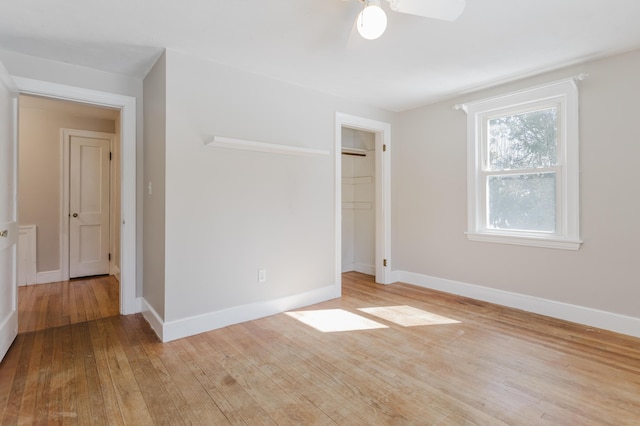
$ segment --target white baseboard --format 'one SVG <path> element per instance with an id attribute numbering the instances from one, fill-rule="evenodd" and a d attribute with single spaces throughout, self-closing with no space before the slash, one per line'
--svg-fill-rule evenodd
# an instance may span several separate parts
<path id="1" fill-rule="evenodd" d="M 300 294 L 277 299 L 243 305 L 229 308 L 223 310 L 172 321 L 164 322 L 151 306 L 143 300 L 143 314 L 160 339 L 166 342 L 194 335 L 239 323 L 256 319 L 340 297 L 341 293 L 340 286 L 332 285 Z"/>
<path id="2" fill-rule="evenodd" d="M 55 282 L 63 281 L 62 276 L 62 270 L 51 270 L 53 271 L 38 272 L 36 278 L 36 284 L 43 284 Z"/>
<path id="3" fill-rule="evenodd" d="M 62 277 L 62 270 L 51 270 L 53 271 L 38 272 L 36 276 L 36 280 L 34 284 L 43 284 L 55 282 L 65 281 Z M 115 266 L 110 269 L 110 275 L 114 275 L 116 279 L 120 282 L 121 277 L 120 270 Z"/>
<path id="4" fill-rule="evenodd" d="M 0 326 L 0 362 L 4 357 L 4 356 L 9 349 L 14 339 L 17 334 L 18 328 L 18 314 L 16 310 L 4 320 Z"/>
<path id="5" fill-rule="evenodd" d="M 116 265 L 112 264 L 110 266 L 110 275 L 113 275 L 118 281 L 119 282 L 121 281 L 121 277 L 120 270 Z"/>
<path id="6" fill-rule="evenodd" d="M 375 275 L 375 266 L 362 263 L 352 263 L 348 264 L 342 264 L 342 273 L 354 271 L 369 275 Z"/>
<path id="7" fill-rule="evenodd" d="M 341 272 L 344 273 L 354 271 L 354 263 L 342 263 L 341 266 L 342 264 Z"/>
<path id="8" fill-rule="evenodd" d="M 369 275 L 375 275 L 375 266 L 361 263 L 354 263 L 353 268 L 354 271 Z"/>
<path id="9" fill-rule="evenodd" d="M 640 338 L 640 318 L 632 317 L 595 309 L 501 290 L 419 274 L 403 271 L 393 271 L 391 275 L 392 282 L 402 282 L 418 286 L 480 300 L 564 320 L 628 335 Z"/>
<path id="10" fill-rule="evenodd" d="M 141 311 L 144 317 L 150 325 L 153 330 L 159 338 L 163 341 L 163 321 L 155 310 L 144 298 L 140 298 L 141 300 Z"/>

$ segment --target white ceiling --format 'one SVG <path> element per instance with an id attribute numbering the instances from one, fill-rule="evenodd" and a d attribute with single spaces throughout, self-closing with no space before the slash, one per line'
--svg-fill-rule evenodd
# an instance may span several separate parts
<path id="1" fill-rule="evenodd" d="M 467 8 L 458 20 L 451 23 L 392 12 L 383 0 L 388 17 L 387 31 L 379 40 L 369 41 L 350 36 L 354 20 L 362 5 L 356 0 L 120 0 L 99 1 L 77 0 L 1 0 L 0 5 L 0 48 L 131 76 L 142 79 L 165 47 L 205 57 L 217 62 L 395 111 L 401 111 L 448 97 L 456 93 L 585 60 L 640 48 L 640 0 L 467 0 Z"/>

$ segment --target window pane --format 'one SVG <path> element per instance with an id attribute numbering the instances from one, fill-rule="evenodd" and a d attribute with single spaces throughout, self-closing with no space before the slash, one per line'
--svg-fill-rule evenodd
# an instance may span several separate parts
<path id="1" fill-rule="evenodd" d="M 490 170 L 513 170 L 549 167 L 556 164 L 557 130 L 557 107 L 495 118 L 488 121 L 488 157 Z"/>
<path id="2" fill-rule="evenodd" d="M 497 229 L 548 232 L 555 232 L 556 214 L 556 172 L 528 174 L 515 175 L 489 176 L 487 184 L 489 206 L 488 211 L 488 228 Z"/>

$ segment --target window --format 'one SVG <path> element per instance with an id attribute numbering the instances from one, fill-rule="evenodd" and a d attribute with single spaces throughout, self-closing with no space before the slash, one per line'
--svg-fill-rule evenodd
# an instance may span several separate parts
<path id="1" fill-rule="evenodd" d="M 559 82 L 464 105 L 468 118 L 468 237 L 472 240 L 579 250 L 578 177 L 578 94 L 574 79 Z"/>

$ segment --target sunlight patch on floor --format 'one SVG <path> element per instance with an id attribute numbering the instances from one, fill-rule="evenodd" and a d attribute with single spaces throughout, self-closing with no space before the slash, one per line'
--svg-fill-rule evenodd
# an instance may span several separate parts
<path id="1" fill-rule="evenodd" d="M 368 319 L 356 314 L 340 309 L 327 309 L 323 310 L 286 312 L 287 315 L 300 321 L 322 332 L 334 332 L 349 331 L 366 330 L 388 328 L 387 326 Z"/>
<path id="2" fill-rule="evenodd" d="M 393 306 L 379 307 L 363 308 L 357 309 L 363 312 L 405 327 L 433 325 L 452 324 L 460 323 L 459 321 L 405 305 L 400 306 Z"/>

